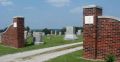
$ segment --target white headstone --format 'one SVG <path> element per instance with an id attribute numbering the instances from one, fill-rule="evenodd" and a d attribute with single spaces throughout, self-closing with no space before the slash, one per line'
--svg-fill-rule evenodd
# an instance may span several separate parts
<path id="1" fill-rule="evenodd" d="M 66 30 L 64 39 L 67 40 L 73 40 L 77 39 L 77 36 L 75 35 L 75 31 L 74 27 L 70 26 L 65 28 L 67 29 Z"/>
<path id="2" fill-rule="evenodd" d="M 62 35 L 62 32 L 59 32 L 59 35 Z"/>
<path id="3" fill-rule="evenodd" d="M 81 30 L 78 30 L 77 33 L 77 35 L 81 35 Z"/>
<path id="4" fill-rule="evenodd" d="M 50 34 L 53 35 L 53 32 L 52 29 Z"/>
<path id="5" fill-rule="evenodd" d="M 45 36 L 45 34 L 46 33 L 42 32 L 42 35 Z"/>
<path id="6" fill-rule="evenodd" d="M 28 31 L 24 31 L 24 39 L 26 40 L 28 35 Z"/>
<path id="7" fill-rule="evenodd" d="M 0 43 L 3 41 L 1 40 L 2 38 L 2 33 L 0 33 Z"/>
<path id="8" fill-rule="evenodd" d="M 55 35 L 57 35 L 57 31 L 55 31 Z"/>
<path id="9" fill-rule="evenodd" d="M 28 32 L 27 38 L 28 37 L 29 37 L 33 35 L 31 32 Z"/>
<path id="10" fill-rule="evenodd" d="M 38 44 L 44 43 L 42 37 L 42 33 L 40 32 L 33 32 L 34 42 L 35 45 L 40 45 Z"/>

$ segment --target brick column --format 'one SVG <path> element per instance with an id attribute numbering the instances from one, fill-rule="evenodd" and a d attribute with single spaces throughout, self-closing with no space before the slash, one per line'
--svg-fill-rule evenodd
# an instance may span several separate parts
<path id="1" fill-rule="evenodd" d="M 83 45 L 84 49 L 84 58 L 92 59 L 96 59 L 97 55 L 97 33 L 96 35 L 97 31 L 97 16 L 101 16 L 102 14 L 102 8 L 95 5 L 91 5 L 89 6 L 85 6 L 83 9 L 83 17 L 84 23 L 83 21 L 83 26 L 84 30 L 83 28 L 83 33 L 84 41 L 83 39 L 84 43 Z"/>
<path id="2" fill-rule="evenodd" d="M 14 17 L 13 20 L 13 22 L 7 29 L 3 34 L 2 37 L 2 43 L 7 46 L 15 47 L 16 48 L 20 48 L 24 47 L 24 43 L 25 45 L 24 40 L 24 17 Z"/>

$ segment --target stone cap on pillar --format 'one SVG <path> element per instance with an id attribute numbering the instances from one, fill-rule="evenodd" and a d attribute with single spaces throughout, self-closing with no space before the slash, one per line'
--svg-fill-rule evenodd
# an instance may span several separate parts
<path id="1" fill-rule="evenodd" d="M 120 18 L 112 16 L 98 16 L 98 18 L 106 18 L 113 19 L 117 21 L 120 21 Z"/>
<path id="2" fill-rule="evenodd" d="M 25 18 L 22 16 L 15 16 L 12 18 Z"/>
<path id="3" fill-rule="evenodd" d="M 88 6 L 83 6 L 83 8 L 98 8 L 102 9 L 103 8 L 97 5 L 86 5 Z"/>

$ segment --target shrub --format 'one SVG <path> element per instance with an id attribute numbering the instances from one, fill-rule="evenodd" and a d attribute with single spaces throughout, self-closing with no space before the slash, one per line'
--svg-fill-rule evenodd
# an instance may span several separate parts
<path id="1" fill-rule="evenodd" d="M 115 55 L 111 54 L 107 55 L 105 58 L 105 62 L 115 62 L 116 58 L 115 60 Z"/>

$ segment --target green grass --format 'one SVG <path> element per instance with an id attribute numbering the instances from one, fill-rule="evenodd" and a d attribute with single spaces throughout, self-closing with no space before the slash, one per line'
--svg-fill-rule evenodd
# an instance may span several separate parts
<path id="1" fill-rule="evenodd" d="M 45 43 L 40 45 L 33 45 L 32 42 L 32 37 L 30 37 L 28 38 L 26 47 L 17 49 L 8 47 L 6 47 L 0 44 L 0 56 L 4 55 L 9 54 L 20 52 L 31 50 L 33 50 L 37 49 L 50 47 L 55 46 L 66 44 L 78 42 L 81 42 L 82 40 L 82 36 L 77 36 L 80 38 L 78 40 L 70 41 L 68 41 L 64 40 L 64 36 L 45 36 L 44 39 Z"/>
<path id="2" fill-rule="evenodd" d="M 101 61 L 94 61 L 86 60 L 79 58 L 83 56 L 83 52 L 84 51 L 81 50 L 71 53 L 61 56 L 58 57 L 50 60 L 48 61 L 45 62 L 103 62 Z"/>

